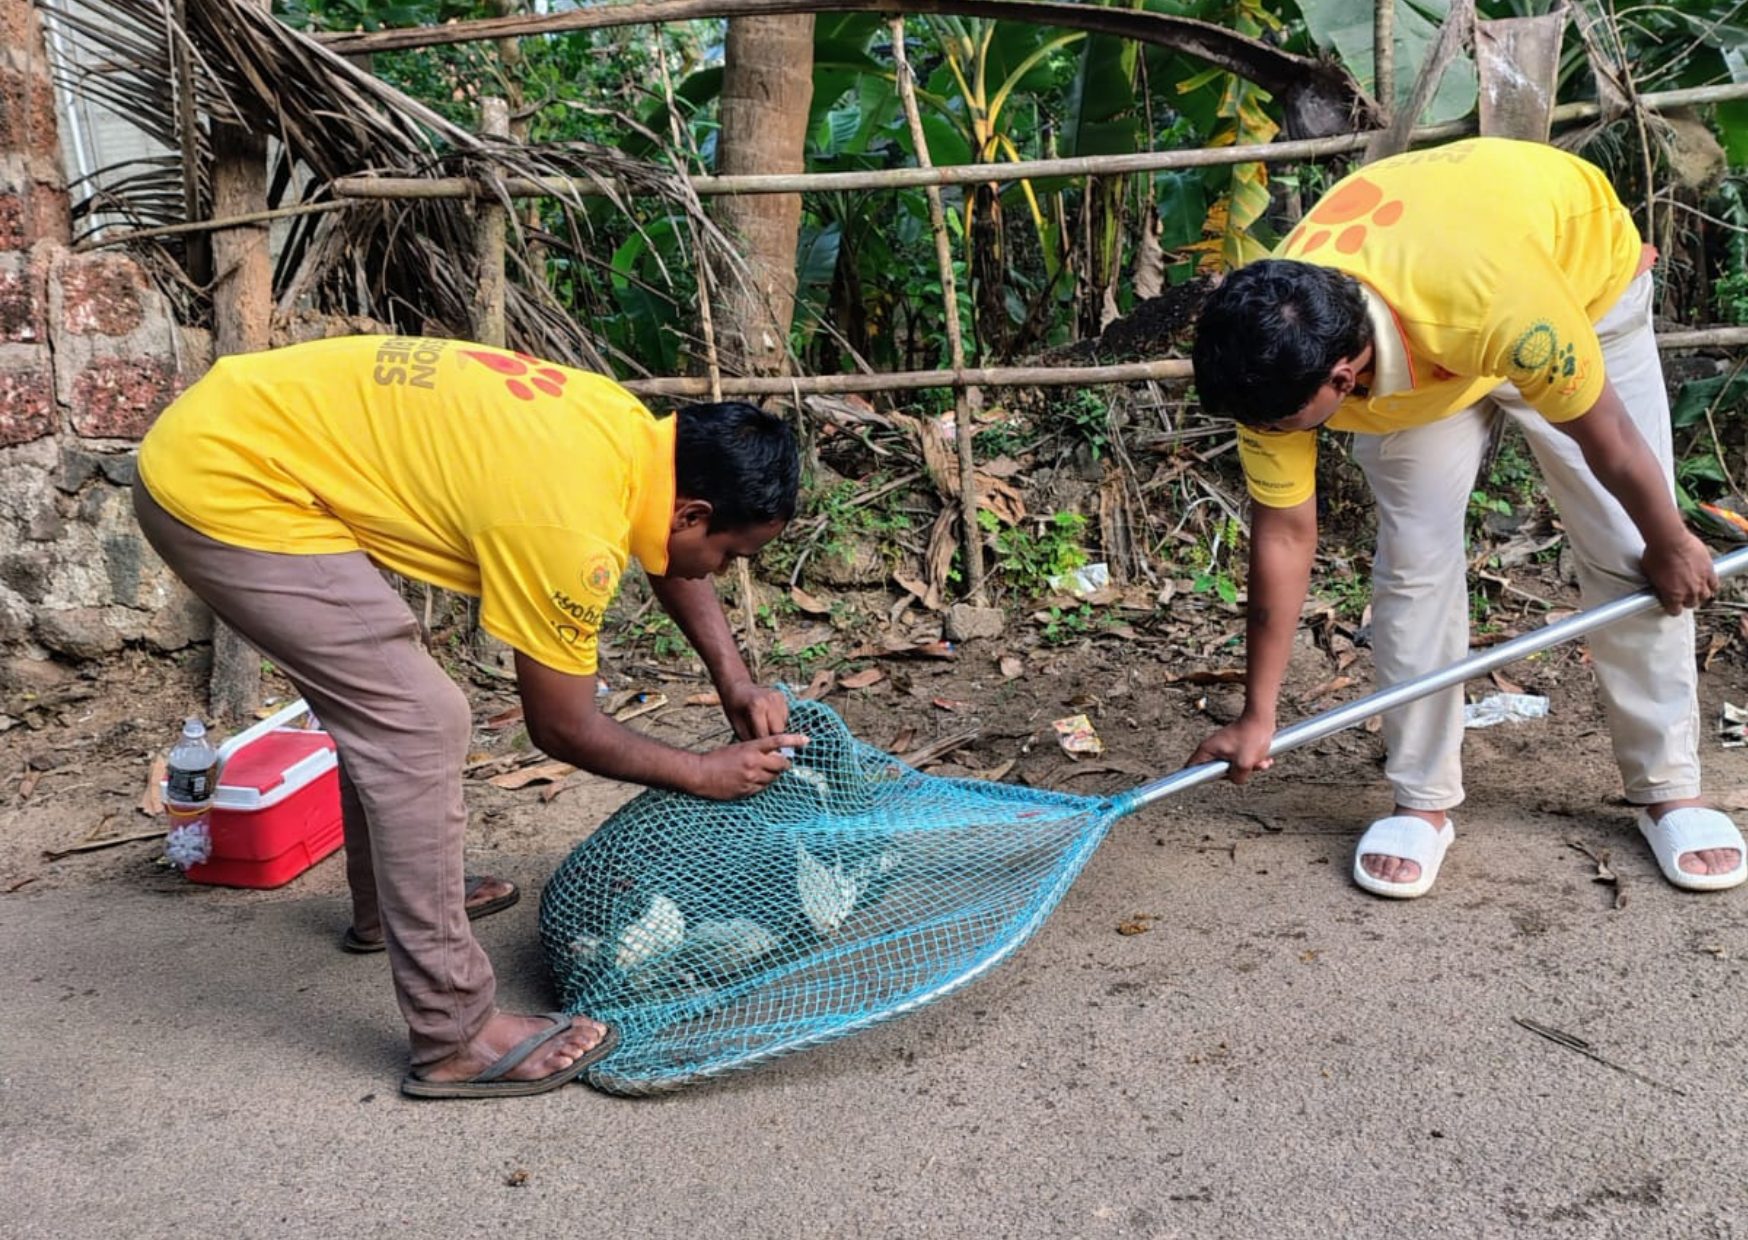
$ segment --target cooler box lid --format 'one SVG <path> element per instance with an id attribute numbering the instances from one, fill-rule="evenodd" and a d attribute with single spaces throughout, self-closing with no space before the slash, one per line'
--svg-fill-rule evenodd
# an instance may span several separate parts
<path id="1" fill-rule="evenodd" d="M 332 739 L 326 732 L 300 729 L 276 729 L 254 737 L 228 755 L 224 763 L 214 797 L 213 808 L 246 812 L 261 810 L 299 792 L 324 773 L 338 766 Z"/>

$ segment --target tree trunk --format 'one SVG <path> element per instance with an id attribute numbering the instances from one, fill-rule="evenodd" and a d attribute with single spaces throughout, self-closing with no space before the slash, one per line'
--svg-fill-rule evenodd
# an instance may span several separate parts
<path id="1" fill-rule="evenodd" d="M 801 172 L 804 167 L 804 149 L 812 89 L 814 17 L 808 16 L 736 17 L 728 21 L 719 146 L 719 172 L 724 175 Z M 720 340 L 725 366 L 751 374 L 779 374 L 787 370 L 787 344 L 796 287 L 795 265 L 802 204 L 800 195 L 751 195 L 724 198 L 715 209 L 724 230 L 742 243 L 743 269 L 719 273 Z"/>
<path id="2" fill-rule="evenodd" d="M 269 227 L 263 223 L 216 230 L 210 240 L 214 278 L 213 299 L 214 350 L 217 357 L 269 348 L 272 302 Z M 267 203 L 267 145 L 264 136 L 214 121 L 210 138 L 214 155 L 212 217 L 220 220 L 265 210 Z M 209 708 L 216 717 L 234 721 L 248 721 L 261 703 L 261 663 L 259 655 L 225 624 L 214 622 L 213 663 L 209 684 Z"/>

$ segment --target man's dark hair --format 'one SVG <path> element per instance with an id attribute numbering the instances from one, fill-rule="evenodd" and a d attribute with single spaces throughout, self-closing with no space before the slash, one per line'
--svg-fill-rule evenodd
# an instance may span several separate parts
<path id="1" fill-rule="evenodd" d="M 774 521 L 790 521 L 796 513 L 799 484 L 799 454 L 793 433 L 780 417 L 745 402 L 696 403 L 677 410 L 675 461 L 677 494 L 712 504 L 709 532 L 744 529 Z"/>
<path id="2" fill-rule="evenodd" d="M 1192 357 L 1198 396 L 1205 410 L 1250 425 L 1262 425 L 1288 418 L 1304 407 L 1327 380 L 1335 363 L 1358 355 L 1373 338 L 1359 281 L 1332 268 L 1290 260 L 1262 260 L 1232 272 L 1209 294 L 1198 317 Z"/>

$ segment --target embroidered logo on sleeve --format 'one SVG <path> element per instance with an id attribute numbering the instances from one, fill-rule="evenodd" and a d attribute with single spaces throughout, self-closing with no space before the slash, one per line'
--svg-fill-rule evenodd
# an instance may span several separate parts
<path id="1" fill-rule="evenodd" d="M 1570 342 L 1562 343 L 1552 325 L 1542 321 L 1528 329 L 1514 344 L 1511 359 L 1514 370 L 1527 376 L 1541 372 L 1548 386 L 1562 395 L 1570 395 L 1583 387 L 1590 370 L 1589 358 L 1580 357 L 1574 344 Z"/>

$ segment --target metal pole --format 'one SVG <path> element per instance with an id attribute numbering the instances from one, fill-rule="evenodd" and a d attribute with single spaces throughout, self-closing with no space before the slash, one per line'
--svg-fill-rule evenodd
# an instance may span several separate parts
<path id="1" fill-rule="evenodd" d="M 1389 710 L 1506 665 L 1576 637 L 1661 605 L 1653 592 L 1648 588 L 1575 614 L 1478 653 L 1445 668 L 1371 694 L 1278 731 L 1269 750 L 1270 758 L 1338 732 Z M 1230 764 L 1219 761 L 1186 768 L 1115 798 L 1121 813 L 1129 813 L 1179 791 L 1221 778 Z M 1719 557 L 1713 566 L 1721 581 L 1748 569 L 1748 546 Z"/>

